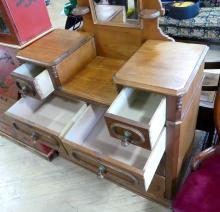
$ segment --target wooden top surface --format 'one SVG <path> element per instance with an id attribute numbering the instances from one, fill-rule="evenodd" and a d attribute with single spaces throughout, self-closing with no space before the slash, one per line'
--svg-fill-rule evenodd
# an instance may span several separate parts
<path id="1" fill-rule="evenodd" d="M 62 87 L 62 92 L 63 92 L 72 96 L 76 96 L 81 98 L 87 100 L 101 104 L 106 105 L 110 105 L 118 94 L 116 88 L 116 86 L 113 81 L 113 77 L 116 72 L 121 68 L 124 63 L 123 60 L 114 59 L 102 57 L 97 57 L 82 70 L 75 75 L 74 78 L 64 85 Z"/>
<path id="2" fill-rule="evenodd" d="M 75 50 L 77 49 L 87 41 L 91 38 L 92 35 L 90 33 L 71 31 L 59 29 L 56 29 L 30 45 L 23 49 L 18 52 L 17 57 L 18 58 L 24 61 L 29 61 L 47 66 L 51 66 L 56 64 L 66 57 Z"/>
<path id="3" fill-rule="evenodd" d="M 203 61 L 208 50 L 208 47 L 204 45 L 194 44 L 190 44 L 174 42 L 154 40 L 148 40 L 138 50 L 125 64 L 114 77 L 115 83 L 130 87 L 148 91 L 160 93 L 166 95 L 170 95 L 175 96 L 180 95 L 186 93 L 194 77 L 199 69 L 199 67 Z"/>

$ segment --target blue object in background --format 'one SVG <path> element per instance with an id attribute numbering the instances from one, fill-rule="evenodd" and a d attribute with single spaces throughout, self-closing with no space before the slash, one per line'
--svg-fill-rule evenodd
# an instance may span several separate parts
<path id="1" fill-rule="evenodd" d="M 195 0 L 193 5 L 191 5 L 187 7 L 174 7 L 173 4 L 174 3 L 166 4 L 165 9 L 166 7 L 166 15 L 167 15 L 172 18 L 181 20 L 184 19 L 188 19 L 193 18 L 198 15 L 200 8 L 200 2 L 199 0 Z M 177 1 L 180 2 L 182 1 Z"/>

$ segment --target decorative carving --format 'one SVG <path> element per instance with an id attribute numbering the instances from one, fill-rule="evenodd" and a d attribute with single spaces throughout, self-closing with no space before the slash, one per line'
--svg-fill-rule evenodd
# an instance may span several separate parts
<path id="1" fill-rule="evenodd" d="M 26 8 L 30 7 L 32 4 L 37 2 L 37 0 L 18 0 L 16 3 L 16 7 L 24 6 Z"/>
<path id="2" fill-rule="evenodd" d="M 179 96 L 178 95 L 177 102 L 177 108 L 175 108 L 179 111 L 183 110 L 182 109 L 183 97 L 183 95 Z"/>

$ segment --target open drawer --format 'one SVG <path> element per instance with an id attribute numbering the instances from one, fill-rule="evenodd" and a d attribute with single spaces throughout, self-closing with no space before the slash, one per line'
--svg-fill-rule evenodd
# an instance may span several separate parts
<path id="1" fill-rule="evenodd" d="M 75 125 L 71 127 L 62 140 L 65 147 L 69 155 L 70 160 L 95 172 L 99 178 L 104 178 L 104 177 L 126 186 L 131 186 L 142 190 L 143 191 L 147 191 L 156 171 L 165 150 L 166 132 L 165 127 L 162 131 L 152 151 L 130 144 L 127 148 L 123 148 L 117 140 L 109 135 L 103 116 L 105 111 L 103 108 L 89 106 L 85 111 L 84 115 L 79 118 Z"/>
<path id="2" fill-rule="evenodd" d="M 50 95 L 54 90 L 54 87 L 48 71 L 49 70 L 46 70 L 42 67 L 29 63 L 24 63 L 13 71 L 12 74 L 16 81 L 16 84 L 18 88 L 20 93 L 24 96 L 28 95 L 34 97 L 38 99 L 44 99 Z"/>
<path id="3" fill-rule="evenodd" d="M 75 123 L 79 116 L 83 113 L 87 106 L 85 102 L 79 101 L 71 101 L 57 96 L 53 96 L 49 97 L 46 101 L 41 101 L 28 96 L 21 99 L 15 103 L 12 107 L 7 110 L 6 115 L 11 125 L 17 132 L 24 133 L 30 136 L 33 143 L 41 143 L 46 145 L 54 149 L 59 150 L 62 145 L 60 139 L 71 126 Z"/>
<path id="4" fill-rule="evenodd" d="M 130 143 L 139 146 L 152 150 L 157 141 L 160 134 L 165 124 L 166 116 L 166 98 L 160 95 L 137 90 L 130 88 L 124 88 L 119 94 L 105 114 L 105 119 L 111 136 L 118 138 L 122 146 L 126 146 Z"/>

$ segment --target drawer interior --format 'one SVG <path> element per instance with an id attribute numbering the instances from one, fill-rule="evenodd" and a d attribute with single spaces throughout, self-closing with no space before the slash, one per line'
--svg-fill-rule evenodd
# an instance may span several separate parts
<path id="1" fill-rule="evenodd" d="M 107 112 L 121 117 L 145 124 L 149 123 L 159 106 L 161 102 L 164 97 L 160 95 L 153 93 L 149 93 L 138 90 L 137 90 L 130 88 L 124 88 L 117 97 L 113 103 L 110 107 Z"/>
<path id="2" fill-rule="evenodd" d="M 165 124 L 166 118 L 166 97 L 155 93 L 149 93 L 131 88 L 125 87 L 121 91 L 109 108 L 105 114 L 105 118 L 109 131 L 110 135 L 121 140 L 122 145 L 127 145 L 130 143 L 140 146 L 147 149 L 152 150 Z"/>
<path id="3" fill-rule="evenodd" d="M 30 63 L 24 63 L 13 71 L 12 75 L 16 80 L 16 84 L 20 92 L 24 95 L 35 96 L 40 99 L 43 99 L 49 96 L 54 90 L 54 86 L 49 73 L 48 70 L 40 66 Z"/>
<path id="4" fill-rule="evenodd" d="M 25 63 L 15 69 L 13 72 L 15 74 L 16 74 L 27 77 L 32 78 L 34 78 L 38 76 L 39 74 L 45 70 L 45 68 L 29 63 Z"/>
<path id="5" fill-rule="evenodd" d="M 118 168 L 124 169 L 126 166 L 126 171 L 128 171 L 142 177 L 145 183 L 145 189 L 147 190 L 155 173 L 161 159 L 165 150 L 166 130 L 164 129 L 153 150 L 151 151 L 134 145 L 130 145 L 125 148 L 121 146 L 117 139 L 110 136 L 106 125 L 104 119 L 103 115 L 105 111 L 105 108 L 94 107 L 90 106 L 90 109 L 80 117 L 76 124 L 70 128 L 70 129 L 63 139 L 64 143 L 67 142 L 71 145 L 71 142 L 76 149 L 78 145 L 79 146 L 86 150 L 91 152 L 91 154 L 98 155 L 98 158 L 113 164 Z"/>
<path id="6" fill-rule="evenodd" d="M 34 126 L 46 131 L 51 132 L 56 135 L 61 136 L 68 127 L 72 125 L 77 119 L 85 109 L 87 107 L 86 103 L 80 101 L 76 101 L 68 100 L 64 98 L 56 96 L 51 96 L 45 101 L 40 101 L 28 96 L 23 98 L 18 101 L 10 108 L 8 110 L 5 114 L 13 118 Z"/>

